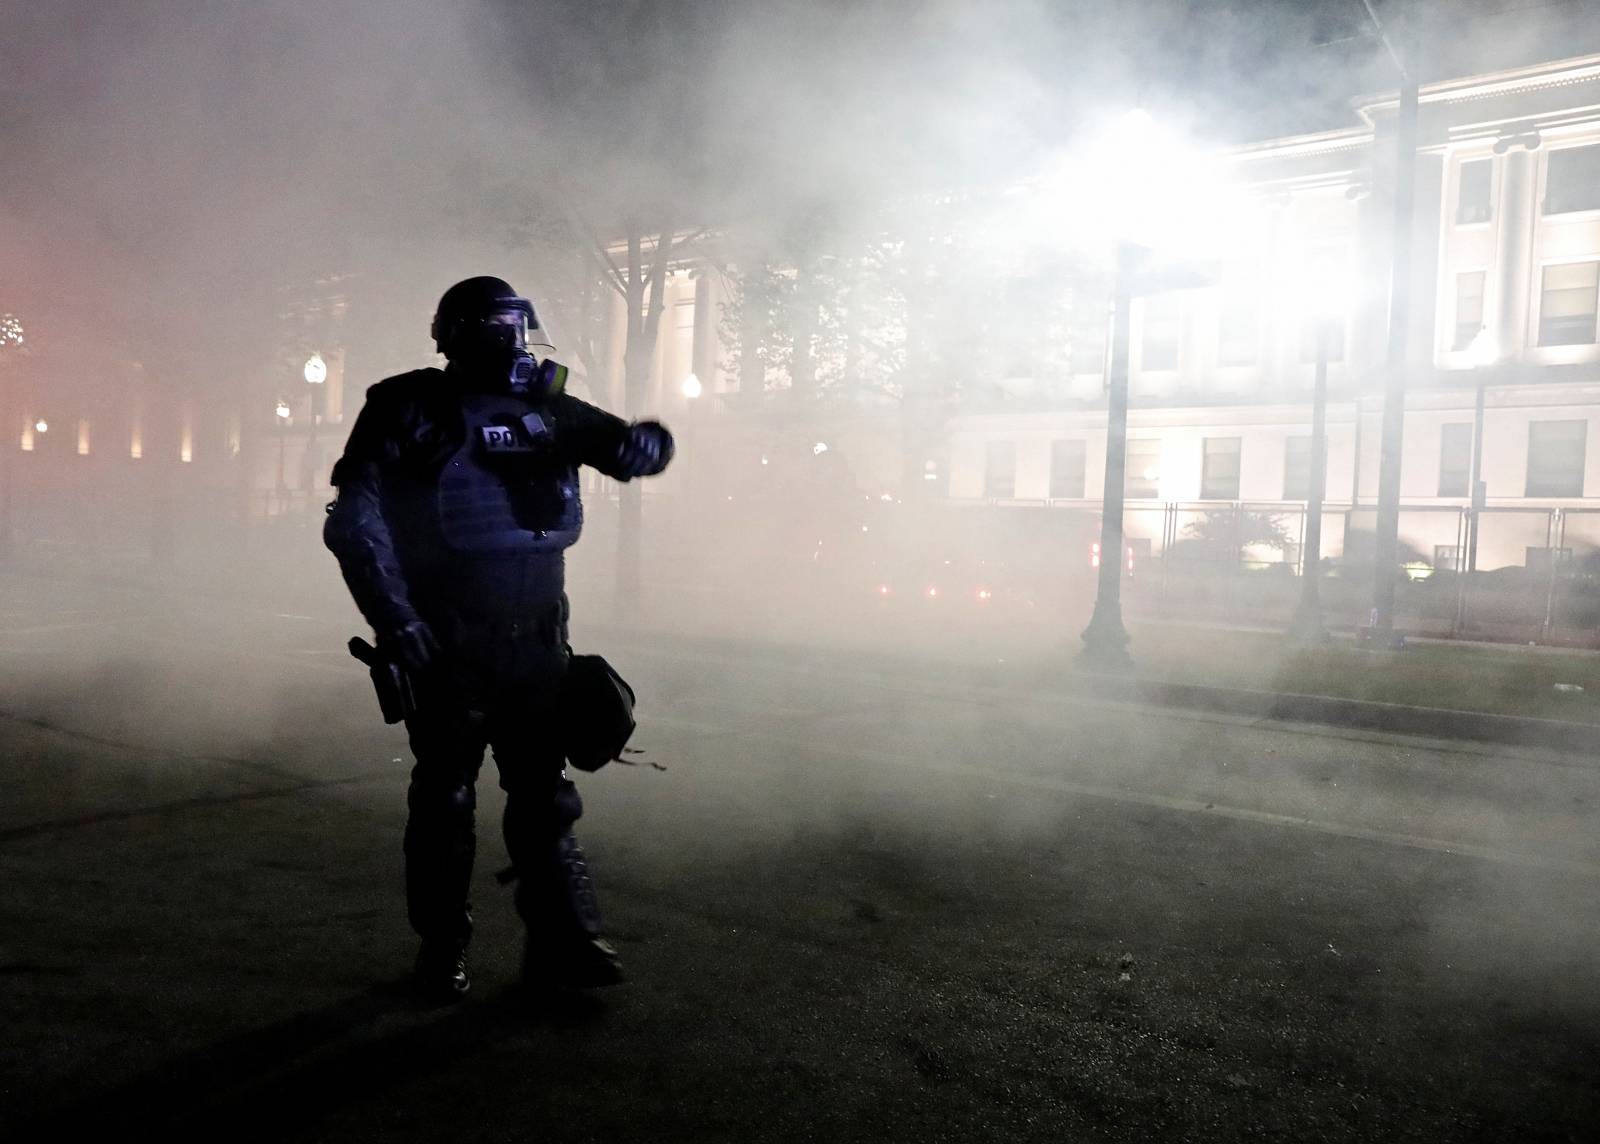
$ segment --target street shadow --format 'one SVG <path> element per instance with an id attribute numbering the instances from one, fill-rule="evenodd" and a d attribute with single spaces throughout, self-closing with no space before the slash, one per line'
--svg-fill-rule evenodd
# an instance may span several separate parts
<path id="1" fill-rule="evenodd" d="M 533 1074 L 561 1084 L 564 1056 L 559 1034 L 595 1023 L 607 1010 L 601 998 L 569 990 L 532 994 L 518 987 L 451 1005 L 418 1000 L 407 979 L 383 982 L 341 1002 L 192 1050 L 99 1094 L 89 1094 L 24 1126 L 11 1140 L 102 1138 L 108 1129 L 124 1140 L 210 1139 L 236 1141 L 278 1141 L 310 1128 L 340 1108 L 408 1087 L 518 1036 L 543 1032 L 556 1038 L 532 1037 L 539 1061 Z"/>

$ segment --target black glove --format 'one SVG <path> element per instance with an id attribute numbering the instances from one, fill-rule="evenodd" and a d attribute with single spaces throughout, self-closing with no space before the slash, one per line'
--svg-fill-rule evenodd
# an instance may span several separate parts
<path id="1" fill-rule="evenodd" d="M 669 431 L 657 421 L 641 421 L 628 426 L 617 456 L 618 475 L 625 478 L 654 475 L 663 471 L 671 460 L 674 452 L 673 440 Z"/>
<path id="2" fill-rule="evenodd" d="M 411 619 L 377 634 L 378 646 L 384 656 L 409 671 L 418 672 L 426 668 L 440 650 L 439 644 L 427 624 L 419 619 Z"/>

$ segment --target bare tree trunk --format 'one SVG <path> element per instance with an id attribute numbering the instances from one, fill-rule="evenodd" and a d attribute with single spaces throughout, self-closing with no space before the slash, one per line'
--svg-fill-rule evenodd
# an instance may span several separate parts
<path id="1" fill-rule="evenodd" d="M 624 414 L 630 419 L 634 417 L 646 385 L 649 362 L 642 345 L 643 274 L 641 234 L 636 223 L 630 220 L 627 226 L 628 260 L 625 281 L 625 301 L 626 329 L 624 351 Z M 637 616 L 642 579 L 642 490 L 636 481 L 621 485 L 619 500 L 618 560 L 616 581 L 617 611 L 624 616 Z"/>
<path id="2" fill-rule="evenodd" d="M 624 414 L 631 420 L 642 416 L 649 392 L 661 317 L 665 306 L 666 273 L 674 236 L 670 227 L 663 226 L 657 231 L 648 271 L 644 262 L 643 235 L 636 221 L 628 221 L 628 262 L 626 278 L 627 325 L 624 358 Z M 643 533 L 642 490 L 636 480 L 623 484 L 619 500 L 617 599 L 619 614 L 636 617 L 641 602 Z"/>
<path id="3" fill-rule="evenodd" d="M 794 291 L 791 297 L 789 309 L 789 322 L 792 341 L 791 372 L 792 397 L 802 400 L 808 398 L 815 392 L 817 367 L 812 345 L 817 323 L 817 312 L 812 271 L 803 264 L 797 267 Z"/>
<path id="4" fill-rule="evenodd" d="M 743 268 L 742 275 L 739 341 L 739 384 L 740 402 L 747 406 L 760 398 L 765 388 L 765 367 L 761 357 L 761 344 L 765 330 L 765 293 L 759 278 L 764 272 L 765 263 L 762 257 L 752 255 Z"/>

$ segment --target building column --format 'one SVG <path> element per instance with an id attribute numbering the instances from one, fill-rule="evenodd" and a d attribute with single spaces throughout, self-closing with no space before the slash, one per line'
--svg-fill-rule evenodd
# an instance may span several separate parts
<path id="1" fill-rule="evenodd" d="M 713 300 L 713 278 L 709 270 L 702 268 L 693 275 L 694 289 L 694 316 L 692 370 L 702 381 L 708 391 L 718 390 L 718 369 L 717 365 L 715 308 Z"/>
<path id="2" fill-rule="evenodd" d="M 1502 172 L 1497 217 L 1494 308 L 1490 327 L 1497 342 L 1502 360 L 1519 360 L 1527 349 L 1529 309 L 1532 288 L 1532 255 L 1535 214 L 1534 190 L 1539 137 L 1535 134 L 1501 139 L 1494 147 L 1500 157 Z"/>

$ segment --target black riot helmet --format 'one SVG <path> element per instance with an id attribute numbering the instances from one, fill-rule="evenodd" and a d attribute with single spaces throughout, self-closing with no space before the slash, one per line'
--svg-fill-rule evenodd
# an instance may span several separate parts
<path id="1" fill-rule="evenodd" d="M 431 330 L 437 349 L 456 366 L 483 383 L 501 383 L 512 392 L 540 395 L 559 389 L 567 371 L 551 362 L 537 363 L 529 350 L 532 345 L 550 349 L 531 301 L 519 295 L 504 279 L 481 275 L 458 283 L 446 291 L 438 303 Z"/>
<path id="2" fill-rule="evenodd" d="M 505 280 L 490 276 L 479 276 L 459 282 L 447 290 L 438 303 L 431 330 L 438 351 L 453 358 L 456 350 L 469 349 L 482 332 L 481 327 L 501 315 L 522 315 L 520 329 L 513 325 L 519 345 L 524 348 L 531 344 L 544 344 L 537 341 L 535 332 L 540 330 L 533 303 L 519 295 Z M 496 325 L 511 325 L 505 322 L 492 322 Z"/>

